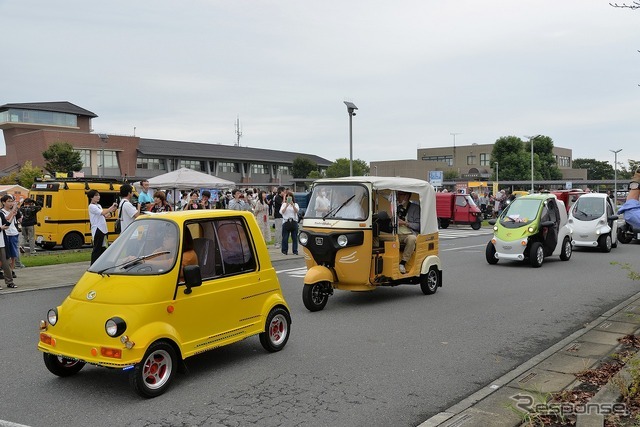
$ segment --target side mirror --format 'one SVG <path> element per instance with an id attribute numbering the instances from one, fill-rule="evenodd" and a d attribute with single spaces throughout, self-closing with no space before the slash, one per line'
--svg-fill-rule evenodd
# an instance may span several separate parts
<path id="1" fill-rule="evenodd" d="M 618 220 L 619 218 L 619 216 L 617 215 L 610 215 L 609 217 L 608 215 L 608 220 L 611 221 Z"/>
<path id="2" fill-rule="evenodd" d="M 541 228 L 542 227 L 551 227 L 555 226 L 555 222 L 553 221 L 544 221 L 540 223 Z"/>
<path id="3" fill-rule="evenodd" d="M 496 224 L 497 220 L 498 219 L 492 218 L 494 219 L 489 219 L 488 222 L 488 224 L 493 226 L 494 225 Z"/>
<path id="4" fill-rule="evenodd" d="M 183 268 L 183 270 L 186 288 L 184 291 L 185 294 L 189 294 L 192 292 L 192 288 L 201 286 L 202 280 L 200 269 L 199 265 L 188 265 Z"/>

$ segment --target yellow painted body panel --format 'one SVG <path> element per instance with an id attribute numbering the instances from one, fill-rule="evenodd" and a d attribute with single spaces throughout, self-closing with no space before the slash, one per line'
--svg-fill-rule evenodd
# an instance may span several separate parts
<path id="1" fill-rule="evenodd" d="M 251 213 L 225 210 L 198 210 L 149 216 L 143 220 L 169 220 L 175 222 L 182 234 L 185 222 L 206 219 L 222 219 L 226 217 L 243 217 L 252 240 L 250 244 L 258 265 L 255 270 L 205 280 L 189 294 L 185 294 L 185 284 L 178 284 L 179 262 L 163 274 L 143 275 L 99 274 L 89 271 L 84 274 L 69 295 L 58 308 L 58 320 L 56 326 L 49 325 L 44 333 L 55 339 L 55 346 L 39 342 L 38 350 L 103 366 L 122 367 L 133 365 L 140 361 L 149 345 L 158 340 L 165 339 L 174 342 L 183 358 L 263 332 L 267 316 L 273 307 L 281 306 L 289 311 L 256 220 Z M 118 337 L 109 337 L 105 331 L 105 321 L 116 316 L 125 320 L 127 327 L 124 333 L 136 345 L 127 350 Z M 100 355 L 100 347 L 122 349 L 122 359 L 105 358 Z M 92 349 L 97 349 L 97 355 L 92 354 Z"/>

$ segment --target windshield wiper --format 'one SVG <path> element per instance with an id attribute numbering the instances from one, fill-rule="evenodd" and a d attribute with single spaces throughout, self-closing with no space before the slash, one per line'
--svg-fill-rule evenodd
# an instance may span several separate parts
<path id="1" fill-rule="evenodd" d="M 130 268 L 141 263 L 145 260 L 157 257 L 163 255 L 170 254 L 170 251 L 162 251 L 158 252 L 155 252 L 151 254 L 140 256 L 136 258 L 114 266 L 111 266 L 97 272 L 97 273 L 102 275 L 108 270 L 122 267 L 125 271 Z"/>
<path id="2" fill-rule="evenodd" d="M 354 198 L 355 198 L 355 194 L 354 194 L 345 201 L 338 207 L 333 209 L 323 216 L 322 219 L 325 220 L 328 216 L 333 215 L 335 216 L 342 208 Z"/>

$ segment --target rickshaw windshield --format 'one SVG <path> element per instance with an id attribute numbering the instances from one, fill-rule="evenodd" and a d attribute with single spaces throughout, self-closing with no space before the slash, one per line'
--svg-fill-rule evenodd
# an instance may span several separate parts
<path id="1" fill-rule="evenodd" d="M 591 221 L 599 218 L 603 216 L 605 212 L 605 204 L 603 199 L 590 197 L 580 197 L 574 204 L 572 210 L 573 216 L 576 220 L 587 221 Z"/>
<path id="2" fill-rule="evenodd" d="M 345 184 L 323 184 L 325 183 L 314 186 L 307 209 L 305 214 L 305 218 L 310 218 L 356 220 L 364 220 L 368 218 L 369 212 L 369 194 L 368 190 L 365 186 L 351 183 Z"/>
<path id="3" fill-rule="evenodd" d="M 542 200 L 536 199 L 527 199 L 520 198 L 513 200 L 503 212 L 500 217 L 500 223 L 507 228 L 517 228 L 528 225 L 537 218 Z"/>
<path id="4" fill-rule="evenodd" d="M 105 274 L 132 275 L 133 276 L 164 273 L 172 269 L 177 257 L 179 237 L 177 224 L 169 221 L 157 219 L 141 219 L 135 221 L 121 233 L 121 234 L 89 269 L 90 272 Z"/>

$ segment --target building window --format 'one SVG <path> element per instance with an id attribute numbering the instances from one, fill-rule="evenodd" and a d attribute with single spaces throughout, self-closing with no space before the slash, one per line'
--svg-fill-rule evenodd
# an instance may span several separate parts
<path id="1" fill-rule="evenodd" d="M 440 156 L 423 156 L 422 159 L 424 161 L 445 162 L 448 166 L 453 166 L 453 156 L 451 155 L 444 155 Z"/>
<path id="2" fill-rule="evenodd" d="M 91 167 L 91 151 L 86 149 L 77 149 L 73 151 L 75 151 L 79 153 L 80 154 L 80 158 L 82 162 L 83 166 L 83 168 L 86 168 Z"/>
<path id="3" fill-rule="evenodd" d="M 276 167 L 276 175 L 282 177 L 280 176 L 288 175 L 292 175 L 291 172 L 291 168 L 288 166 L 282 165 L 280 165 Z"/>
<path id="4" fill-rule="evenodd" d="M 490 154 L 488 153 L 481 153 L 480 156 L 480 166 L 489 166 L 490 164 Z"/>
<path id="5" fill-rule="evenodd" d="M 476 156 L 474 155 L 470 155 L 468 156 L 467 157 L 467 165 L 475 165 L 476 163 Z"/>
<path id="6" fill-rule="evenodd" d="M 558 167 L 570 167 L 570 157 L 564 156 L 558 156 Z"/>
<path id="7" fill-rule="evenodd" d="M 72 114 L 44 111 L 17 109 L 10 109 L 0 113 L 0 122 L 33 123 L 38 124 L 77 127 L 77 116 Z"/>
<path id="8" fill-rule="evenodd" d="M 219 162 L 218 165 L 218 171 L 221 173 L 238 173 L 239 171 L 239 167 L 238 163 L 226 162 Z"/>
<path id="9" fill-rule="evenodd" d="M 268 168 L 263 164 L 252 164 L 251 169 L 251 173 L 254 174 L 267 174 L 268 172 Z"/>
<path id="10" fill-rule="evenodd" d="M 180 163 L 182 167 L 188 168 L 197 171 L 201 171 L 199 172 L 205 171 L 205 162 L 203 161 L 191 160 L 181 160 Z"/>
<path id="11" fill-rule="evenodd" d="M 166 170 L 166 164 L 164 159 L 142 158 L 138 158 L 137 161 L 137 166 L 136 164 L 137 169 L 156 170 Z"/>
<path id="12" fill-rule="evenodd" d="M 110 151 L 104 150 L 104 163 L 103 167 L 110 168 L 119 168 L 118 162 L 117 159 L 117 153 L 114 151 Z M 102 151 L 98 154 L 102 157 Z"/>

